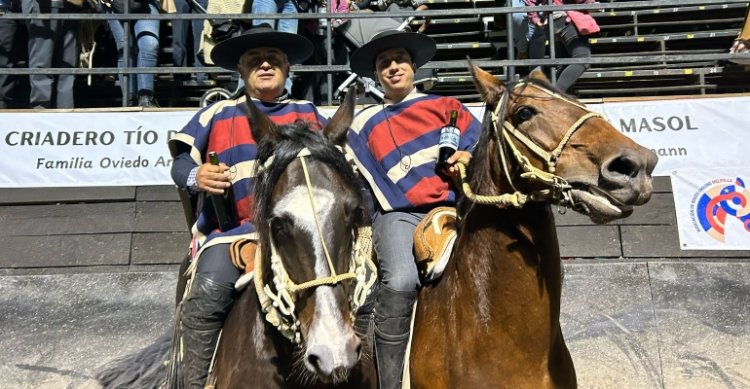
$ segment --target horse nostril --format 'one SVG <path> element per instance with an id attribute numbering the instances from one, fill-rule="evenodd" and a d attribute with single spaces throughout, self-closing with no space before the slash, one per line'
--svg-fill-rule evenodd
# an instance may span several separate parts
<path id="1" fill-rule="evenodd" d="M 631 159 L 627 157 L 621 156 L 613 160 L 608 164 L 607 169 L 610 172 L 616 173 L 633 178 L 636 177 L 640 169 L 637 163 Z"/>
<path id="2" fill-rule="evenodd" d="M 308 355 L 307 359 L 308 363 L 312 366 L 317 370 L 321 370 L 320 369 L 319 365 L 320 359 L 317 355 L 311 355 Z"/>
<path id="3" fill-rule="evenodd" d="M 306 360 L 310 367 L 318 374 L 322 376 L 329 376 L 335 367 L 335 361 L 334 356 L 330 348 L 322 345 L 318 345 L 312 347 L 307 354 Z"/>

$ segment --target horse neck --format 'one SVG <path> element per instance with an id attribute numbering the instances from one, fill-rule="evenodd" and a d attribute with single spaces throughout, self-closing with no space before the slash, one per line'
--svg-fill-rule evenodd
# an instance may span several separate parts
<path id="1" fill-rule="evenodd" d="M 533 326 L 550 328 L 550 325 L 559 325 L 559 310 L 561 286 L 561 273 L 558 242 L 552 212 L 548 203 L 529 203 L 520 208 L 499 208 L 493 205 L 481 205 L 464 198 L 458 206 L 462 221 L 457 242 L 454 266 L 447 269 L 444 277 L 451 280 L 458 293 L 467 294 L 466 298 L 479 302 L 476 312 L 480 323 L 486 320 L 493 320 L 496 315 L 529 323 L 527 327 L 533 333 Z M 485 164 L 483 169 L 473 169 L 472 189 L 479 194 L 502 194 L 514 191 L 504 174 L 496 151 L 496 144 L 489 143 L 487 149 L 489 163 Z M 486 301 L 492 312 L 482 306 L 481 301 Z"/>

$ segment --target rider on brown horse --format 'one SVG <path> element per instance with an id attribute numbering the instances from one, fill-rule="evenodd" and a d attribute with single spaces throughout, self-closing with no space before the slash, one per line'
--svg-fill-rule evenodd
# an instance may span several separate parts
<path id="1" fill-rule="evenodd" d="M 380 388 L 401 388 L 405 349 L 408 341 L 411 316 L 420 281 L 412 249 L 414 229 L 430 210 L 438 206 L 455 204 L 456 194 L 450 185 L 455 163 L 459 158 L 468 159 L 480 133 L 480 124 L 460 102 L 453 98 L 419 93 L 413 84 L 414 72 L 432 58 L 436 51 L 436 43 L 427 36 L 409 32 L 387 31 L 377 35 L 369 42 L 354 52 L 351 58 L 351 69 L 359 75 L 376 75 L 385 92 L 385 102 L 363 109 L 355 119 L 348 140 L 359 170 L 367 181 L 377 202 L 373 223 L 373 240 L 380 268 L 380 285 L 375 304 L 376 357 Z M 448 160 L 445 168 L 437 166 L 438 146 L 442 127 L 449 123 L 452 110 L 458 113 L 456 125 L 460 130 L 460 140 L 457 152 Z"/>
<path id="2" fill-rule="evenodd" d="M 211 56 L 214 63 L 228 70 L 239 70 L 245 85 L 246 94 L 236 99 L 221 101 L 198 112 L 184 128 L 170 140 L 169 144 L 174 160 L 172 176 L 177 186 L 193 198 L 208 195 L 220 195 L 230 189 L 233 196 L 233 225 L 220 227 L 210 201 L 204 201 L 196 213 L 191 249 L 194 273 L 192 284 L 182 304 L 181 325 L 184 346 L 185 388 L 203 388 L 219 332 L 236 295 L 234 285 L 240 275 L 240 270 L 233 265 L 230 256 L 229 244 L 243 238 L 256 239 L 256 228 L 253 222 L 253 182 L 255 173 L 256 141 L 250 132 L 245 103 L 247 98 L 251 98 L 260 111 L 277 124 L 291 123 L 300 119 L 310 122 L 324 124 L 325 119 L 311 102 L 291 100 L 284 87 L 291 64 L 302 62 L 312 54 L 313 46 L 307 39 L 295 34 L 277 32 L 263 24 L 240 35 L 222 42 L 213 49 Z M 220 162 L 217 166 L 210 163 L 207 153 L 215 151 Z"/>

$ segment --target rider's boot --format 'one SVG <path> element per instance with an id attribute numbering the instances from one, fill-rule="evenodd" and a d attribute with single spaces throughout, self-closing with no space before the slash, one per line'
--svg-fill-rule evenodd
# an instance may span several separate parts
<path id="1" fill-rule="evenodd" d="M 182 305 L 182 335 L 184 347 L 184 388 L 189 389 L 204 388 L 206 381 L 209 367 L 220 331 L 236 294 L 234 288 L 222 285 L 200 274 L 196 274 L 189 293 Z"/>
<path id="2" fill-rule="evenodd" d="M 393 290 L 384 285 L 380 285 L 375 306 L 374 318 L 375 328 L 375 351 L 379 385 L 379 389 L 400 389 L 402 385 L 402 379 L 405 355 L 409 337 L 412 311 L 417 297 L 417 291 L 402 292 Z"/>

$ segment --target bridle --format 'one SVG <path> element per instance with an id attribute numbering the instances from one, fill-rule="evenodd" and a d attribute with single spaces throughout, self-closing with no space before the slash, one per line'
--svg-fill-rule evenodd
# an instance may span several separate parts
<path id="1" fill-rule="evenodd" d="M 377 278 L 377 271 L 371 256 L 372 244 L 370 227 L 361 227 L 352 232 L 355 241 L 352 251 L 350 266 L 346 273 L 337 274 L 323 235 L 316 211 L 313 189 L 305 159 L 312 154 L 306 147 L 296 155 L 302 165 L 309 197 L 310 204 L 314 217 L 318 238 L 320 239 L 331 275 L 300 283 L 296 283 L 290 278 L 274 241 L 273 236 L 269 234 L 270 255 L 273 289 L 270 284 L 264 284 L 261 263 L 262 257 L 261 250 L 256 251 L 256 262 L 254 280 L 256 291 L 267 321 L 278 329 L 282 335 L 300 347 L 302 340 L 300 325 L 295 312 L 296 297 L 301 291 L 323 285 L 336 285 L 348 280 L 354 280 L 354 285 L 349 296 L 350 312 L 353 321 L 359 307 L 363 304 L 369 291 Z M 264 165 L 259 167 L 259 173 L 269 167 L 274 162 L 272 157 Z M 370 272 L 368 277 L 368 267 Z"/>
<path id="2" fill-rule="evenodd" d="M 604 118 L 601 114 L 593 111 L 581 104 L 537 84 L 523 81 L 516 84 L 513 90 L 526 86 L 531 86 L 543 92 L 553 98 L 558 99 L 582 109 L 586 112 L 570 126 L 552 151 L 548 151 L 515 127 L 505 116 L 504 112 L 510 92 L 506 89 L 491 115 L 494 134 L 499 143 L 498 151 L 506 178 L 513 189 L 513 193 L 509 193 L 498 195 L 479 195 L 474 193 L 466 180 L 466 161 L 460 161 L 458 165 L 462 181 L 462 188 L 466 197 L 477 203 L 494 205 L 502 208 L 523 206 L 527 201 L 536 201 L 547 200 L 565 207 L 574 207 L 572 188 L 565 179 L 555 174 L 557 162 L 565 147 L 576 131 L 588 120 L 595 117 Z M 509 152 L 523 171 L 520 175 L 521 178 L 542 183 L 547 188 L 527 193 L 517 190 L 509 170 L 508 157 Z M 530 162 L 528 158 L 519 151 L 515 144 L 514 139 L 518 140 L 543 161 L 546 170 L 539 169 Z M 502 128 L 497 124 L 502 121 Z"/>

